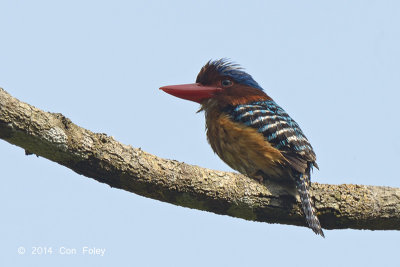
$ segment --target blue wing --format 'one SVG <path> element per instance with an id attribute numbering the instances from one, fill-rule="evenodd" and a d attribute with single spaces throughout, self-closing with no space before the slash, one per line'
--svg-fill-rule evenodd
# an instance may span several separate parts
<path id="1" fill-rule="evenodd" d="M 263 101 L 253 102 L 246 104 L 228 107 L 224 110 L 231 118 L 233 120 L 254 128 L 263 135 L 265 139 L 274 147 L 281 151 L 293 168 L 301 173 L 305 173 L 310 164 L 316 166 L 316 157 L 312 147 L 308 140 L 296 122 L 278 105 L 272 100 Z"/>

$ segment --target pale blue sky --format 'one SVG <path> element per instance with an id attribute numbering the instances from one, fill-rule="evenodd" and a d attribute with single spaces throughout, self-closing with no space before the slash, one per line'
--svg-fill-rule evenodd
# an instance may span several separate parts
<path id="1" fill-rule="evenodd" d="M 0 6 L 0 86 L 16 97 L 44 110 L 63 113 L 77 124 L 93 131 L 107 133 L 122 142 L 160 156 L 218 170 L 230 170 L 212 151 L 206 141 L 203 114 L 196 114 L 198 104 L 172 97 L 158 90 L 161 85 L 193 82 L 202 65 L 209 59 L 228 57 L 241 64 L 255 79 L 300 125 L 316 150 L 320 171 L 314 171 L 313 181 L 332 184 L 349 183 L 400 187 L 398 166 L 400 161 L 399 91 L 400 85 L 400 1 L 185 1 L 3 1 Z M 395 266 L 398 262 L 400 231 L 325 230 L 326 240 L 316 236 L 307 228 L 253 222 L 175 206 L 135 195 L 88 179 L 45 159 L 25 155 L 22 149 L 0 141 L 1 188 L 0 266 L 277 266 Z M 87 246 L 107 249 L 104 256 L 60 255 L 37 256 L 29 255 L 32 246 L 81 248 Z M 20 256 L 16 251 L 21 245 L 27 248 L 27 255 Z"/>

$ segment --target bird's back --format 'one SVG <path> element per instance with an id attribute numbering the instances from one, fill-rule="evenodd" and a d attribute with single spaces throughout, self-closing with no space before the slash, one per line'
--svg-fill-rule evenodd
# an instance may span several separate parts
<path id="1" fill-rule="evenodd" d="M 271 99 L 236 105 L 228 105 L 221 109 L 211 100 L 202 106 L 206 113 L 207 138 L 211 146 L 221 159 L 234 169 L 254 179 L 262 181 L 266 179 L 283 184 L 291 183 L 296 186 L 300 198 L 307 223 L 315 233 L 324 236 L 314 207 L 311 201 L 309 190 L 311 182 L 310 173 L 313 166 L 317 167 L 315 154 L 311 145 L 298 125 L 288 114 Z"/>
<path id="2" fill-rule="evenodd" d="M 298 125 L 285 111 L 272 100 L 266 100 L 237 105 L 228 105 L 221 109 L 216 105 L 208 104 L 205 109 L 206 113 L 207 135 L 210 143 L 216 153 L 229 165 L 240 172 L 250 176 L 253 174 L 262 172 L 266 178 L 277 179 L 283 179 L 282 174 L 290 175 L 293 171 L 299 173 L 308 173 L 310 165 L 315 165 L 316 156 L 311 145 Z"/>

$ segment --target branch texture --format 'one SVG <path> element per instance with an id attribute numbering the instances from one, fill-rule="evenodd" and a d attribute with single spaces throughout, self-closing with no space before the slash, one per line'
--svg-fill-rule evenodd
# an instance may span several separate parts
<path id="1" fill-rule="evenodd" d="M 263 185 L 245 176 L 236 173 L 216 171 L 195 166 L 172 160 L 162 159 L 136 148 L 122 144 L 105 134 L 94 133 L 76 125 L 61 114 L 45 112 L 15 99 L 0 87 L 0 138 L 25 150 L 27 154 L 35 154 L 60 164 L 78 173 L 114 187 L 154 199 L 182 206 L 255 221 L 306 226 L 299 202 L 283 189 L 274 184 Z M 340 185 L 333 185 L 312 183 L 312 193 L 322 226 L 326 229 L 340 229 L 345 228 L 379 230 L 400 230 L 400 188 L 344 184 Z"/>

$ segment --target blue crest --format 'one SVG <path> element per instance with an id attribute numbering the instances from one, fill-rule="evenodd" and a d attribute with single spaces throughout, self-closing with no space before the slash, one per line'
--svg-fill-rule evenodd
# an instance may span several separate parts
<path id="1" fill-rule="evenodd" d="M 220 74 L 221 75 L 230 77 L 236 82 L 240 84 L 243 84 L 260 90 L 263 91 L 263 89 L 252 77 L 252 76 L 245 72 L 242 67 L 238 64 L 233 62 L 226 58 L 222 58 L 222 59 L 210 61 L 208 63 L 209 65 L 213 65 Z"/>

